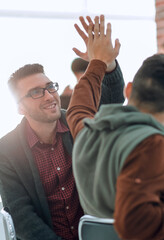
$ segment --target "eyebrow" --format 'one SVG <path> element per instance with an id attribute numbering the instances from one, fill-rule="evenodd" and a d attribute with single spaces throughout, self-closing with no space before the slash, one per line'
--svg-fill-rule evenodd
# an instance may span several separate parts
<path id="1" fill-rule="evenodd" d="M 42 89 L 44 87 L 38 87 L 40 86 L 36 87 L 35 87 L 28 90 L 28 93 L 33 90 L 38 89 Z M 51 81 L 47 83 L 46 83 L 45 87 L 46 87 L 52 83 L 54 82 Z"/>

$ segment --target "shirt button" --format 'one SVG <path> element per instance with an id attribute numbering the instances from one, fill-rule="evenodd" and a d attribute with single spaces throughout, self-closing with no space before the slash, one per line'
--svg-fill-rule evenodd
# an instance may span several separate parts
<path id="1" fill-rule="evenodd" d="M 52 146 L 51 150 L 53 151 L 54 149 Z"/>
<path id="2" fill-rule="evenodd" d="M 57 170 L 60 171 L 60 167 L 57 167 Z"/>
<path id="3" fill-rule="evenodd" d="M 69 208 L 69 206 L 66 206 L 67 211 Z"/>
<path id="4" fill-rule="evenodd" d="M 64 187 L 61 188 L 63 192 L 65 189 Z"/>
<path id="5" fill-rule="evenodd" d="M 71 226 L 71 230 L 75 229 L 74 228 L 74 226 Z"/>
<path id="6" fill-rule="evenodd" d="M 143 181 L 139 178 L 136 178 L 135 181 L 135 183 L 139 184 Z"/>

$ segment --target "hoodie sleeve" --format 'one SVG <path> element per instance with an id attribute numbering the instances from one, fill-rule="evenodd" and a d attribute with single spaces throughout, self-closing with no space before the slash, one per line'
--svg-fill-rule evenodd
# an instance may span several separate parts
<path id="1" fill-rule="evenodd" d="M 101 85 L 106 69 L 107 68 L 105 63 L 99 60 L 92 60 L 89 64 L 87 70 L 78 83 L 75 87 L 71 99 L 68 110 L 67 111 L 67 121 L 74 140 L 75 138 L 79 132 L 83 127 L 83 119 L 86 118 L 93 118 L 98 109 L 100 100 L 101 92 Z"/>
<path id="2" fill-rule="evenodd" d="M 115 222 L 115 227 L 118 232 L 121 239 L 126 240 L 132 239 L 149 240 L 160 240 L 164 239 L 164 189 L 163 185 L 164 181 L 164 175 L 163 171 L 164 167 L 164 147 L 163 149 L 164 141 L 164 137 L 156 134 L 149 137 L 140 143 L 132 152 L 128 157 L 125 162 L 121 172 L 117 180 L 116 190 L 115 210 L 114 214 Z"/>
<path id="3" fill-rule="evenodd" d="M 118 103 L 124 103 L 124 98 L 123 93 L 124 83 L 123 76 L 121 70 L 117 61 L 116 62 L 116 69 L 109 73 L 105 72 L 106 70 L 106 64 L 99 60 L 92 60 L 89 64 L 87 69 L 85 73 L 82 77 L 79 82 L 75 87 L 67 113 L 67 121 L 72 135 L 74 139 L 83 127 L 83 118 L 93 118 L 98 109 L 102 104 Z"/>

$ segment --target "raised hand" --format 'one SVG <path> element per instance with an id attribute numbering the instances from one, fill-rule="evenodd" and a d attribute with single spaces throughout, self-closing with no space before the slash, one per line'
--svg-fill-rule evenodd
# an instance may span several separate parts
<path id="1" fill-rule="evenodd" d="M 88 15 L 86 18 L 88 22 L 88 25 L 86 22 L 84 18 L 85 17 L 80 16 L 79 19 L 86 33 L 85 34 L 83 30 L 82 32 L 82 29 L 76 24 L 74 25 L 76 30 L 81 37 L 83 39 L 86 46 L 86 50 L 87 49 L 88 39 L 88 31 L 89 25 L 90 23 L 93 27 L 94 25 L 90 17 Z M 87 50 L 86 51 L 85 53 L 82 52 L 76 48 L 73 48 L 73 51 L 80 57 L 87 61 L 89 61 Z M 87 32 L 87 36 L 86 34 Z"/>
<path id="2" fill-rule="evenodd" d="M 118 55 L 120 47 L 120 44 L 118 40 L 119 39 L 115 40 L 115 45 L 114 49 L 112 44 L 111 37 L 111 26 L 109 22 L 107 25 L 106 35 L 105 36 L 104 29 L 105 29 L 104 24 L 104 17 L 102 14 L 100 17 L 100 20 L 98 16 L 95 17 L 94 24 L 92 20 L 89 16 L 86 17 L 87 23 L 85 20 L 82 16 L 79 19 L 85 31 L 85 32 L 76 24 L 74 25 L 78 33 L 84 41 L 84 42 L 86 46 L 86 52 L 82 52 L 78 49 L 73 47 L 73 51 L 80 57 L 87 61 L 89 61 L 94 58 L 92 57 L 93 53 L 88 53 L 88 47 L 91 45 L 87 45 L 90 37 L 90 43 L 94 44 L 94 50 L 95 48 L 95 43 L 98 44 L 105 44 L 104 48 L 107 47 L 109 51 L 106 51 L 104 56 L 105 58 L 109 58 L 107 62 L 107 71 L 111 71 L 115 68 L 116 64 L 115 59 Z M 97 56 L 100 52 L 98 53 L 97 48 L 95 58 L 99 60 L 99 56 Z M 101 38 L 101 42 L 99 38 L 99 36 Z M 102 50 L 101 47 L 99 50 L 103 51 Z M 106 44 L 108 44 L 108 48 L 107 46 Z M 112 61 L 113 58 L 113 63 Z"/>
<path id="3" fill-rule="evenodd" d="M 93 24 L 91 23 L 89 23 L 88 32 L 87 51 L 89 60 L 96 59 L 98 59 L 106 63 L 107 67 L 110 65 L 111 65 L 118 55 L 119 54 L 120 44 L 118 39 L 115 40 L 115 45 L 113 48 L 111 37 L 111 24 L 109 23 L 107 24 L 106 33 L 103 31 L 105 31 L 104 22 L 104 15 L 101 15 L 100 18 L 97 15 L 95 18 L 94 31 L 93 28 Z"/>

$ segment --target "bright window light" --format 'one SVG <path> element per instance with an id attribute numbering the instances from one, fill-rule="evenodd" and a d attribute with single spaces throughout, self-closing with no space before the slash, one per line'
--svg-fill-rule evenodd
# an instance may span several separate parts
<path id="1" fill-rule="evenodd" d="M 156 27 L 154 19 L 155 9 L 155 5 L 154 0 L 123 0 L 100 0 L 83 0 L 79 1 L 71 0 L 67 1 L 41 0 L 13 0 L 6 0 L 1 2 L 0 11 L 0 24 L 1 28 L 0 49 L 0 74 L 1 78 L 0 85 L 1 92 L 0 97 L 1 121 L 0 137 L 13 129 L 21 121 L 21 116 L 18 115 L 16 105 L 7 87 L 7 81 L 10 75 L 16 70 L 26 64 L 31 63 L 39 63 L 43 65 L 46 73 L 49 78 L 58 82 L 60 87 L 59 94 L 61 94 L 65 86 L 69 85 L 73 88 L 76 82 L 74 75 L 72 74 L 70 66 L 72 61 L 76 56 L 72 49 L 74 46 L 81 50 L 85 50 L 84 44 L 74 29 L 74 23 L 79 23 L 77 15 L 83 12 L 84 16 L 91 13 L 93 15 L 103 13 L 107 16 L 106 22 L 109 21 L 112 23 L 112 32 L 113 40 L 119 38 L 121 45 L 120 54 L 118 58 L 126 83 L 132 80 L 135 73 L 145 58 L 157 52 L 156 41 Z M 15 17 L 7 16 L 5 17 L 1 15 L 3 9 L 10 10 L 10 14 L 14 11 L 41 11 L 46 11 L 57 12 L 62 17 L 54 17 L 47 19 L 41 18 Z M 69 18 L 66 13 L 74 13 Z M 134 19 L 134 15 L 140 17 Z"/>

